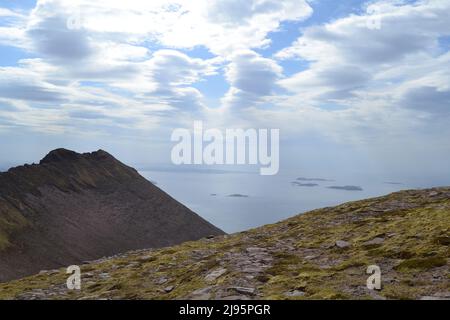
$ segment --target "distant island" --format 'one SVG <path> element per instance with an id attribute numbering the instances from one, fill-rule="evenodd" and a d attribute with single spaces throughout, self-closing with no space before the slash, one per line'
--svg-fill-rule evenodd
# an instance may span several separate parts
<path id="1" fill-rule="evenodd" d="M 249 197 L 248 195 L 240 194 L 230 194 L 232 195 L 228 195 L 228 197 L 243 198 L 247 198 Z"/>
<path id="2" fill-rule="evenodd" d="M 301 181 L 322 182 L 331 182 L 335 180 L 320 178 L 312 178 L 300 177 L 295 180 Z"/>
<path id="3" fill-rule="evenodd" d="M 316 183 L 302 183 L 297 181 L 293 181 L 292 184 L 292 185 L 302 187 L 315 187 L 320 185 Z"/>
<path id="4" fill-rule="evenodd" d="M 350 185 L 346 186 L 330 186 L 326 188 L 339 190 L 354 191 L 363 191 L 363 188 L 359 186 L 355 186 Z"/>

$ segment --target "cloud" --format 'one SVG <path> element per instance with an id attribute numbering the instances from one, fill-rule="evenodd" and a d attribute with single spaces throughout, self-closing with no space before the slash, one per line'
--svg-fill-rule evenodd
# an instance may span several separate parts
<path id="1" fill-rule="evenodd" d="M 126 2 L 99 0 L 94 2 L 85 0 L 70 1 L 64 0 L 40 0 L 33 11 L 29 28 L 30 35 L 43 37 L 43 48 L 51 53 L 59 54 L 58 50 L 53 46 L 57 43 L 64 43 L 64 35 L 72 37 L 81 45 L 73 54 L 82 56 L 91 52 L 85 41 L 88 36 L 95 38 L 99 35 L 112 39 L 137 43 L 151 39 L 166 47 L 179 48 L 192 48 L 196 46 L 204 46 L 216 54 L 225 55 L 231 54 L 236 50 L 262 47 L 271 42 L 267 37 L 268 33 L 277 30 L 282 21 L 297 21 L 307 19 L 312 13 L 312 9 L 305 0 L 251 0 L 247 1 L 227 0 L 158 1 L 144 1 L 130 0 Z M 63 30 L 67 21 L 75 27 L 75 30 Z"/>
<path id="2" fill-rule="evenodd" d="M 418 87 L 408 91 L 403 95 L 401 103 L 406 108 L 413 109 L 422 112 L 430 113 L 439 116 L 450 116 L 450 90 L 440 90 L 435 87 Z"/>
<path id="3" fill-rule="evenodd" d="M 449 69 L 448 59 L 442 59 L 446 53 L 440 45 L 440 38 L 450 36 L 450 20 L 446 18 L 450 8 L 449 1 L 431 0 L 411 3 L 400 1 L 380 1 L 372 3 L 363 14 L 344 17 L 320 26 L 314 26 L 304 29 L 302 35 L 290 46 L 278 52 L 275 57 L 282 60 L 290 59 L 307 61 L 310 65 L 307 69 L 280 81 L 280 85 L 288 90 L 306 105 L 327 106 L 332 103 L 347 107 L 353 107 L 359 103 L 366 103 L 370 96 L 380 102 L 380 96 L 384 96 L 384 105 L 395 101 L 395 107 L 402 106 L 408 99 L 399 97 L 408 90 L 419 89 L 431 82 L 438 90 L 433 93 L 437 95 L 449 84 L 449 80 L 438 74 L 437 68 Z M 428 90 L 428 94 L 434 94 Z M 434 101 L 433 97 L 427 96 Z"/>
<path id="4" fill-rule="evenodd" d="M 208 61 L 197 58 L 192 58 L 181 52 L 173 50 L 159 50 L 153 54 L 152 59 L 148 61 L 148 67 L 152 77 L 161 87 L 183 85 L 191 84 L 200 80 L 204 75 L 212 75 L 215 73 L 213 65 Z"/>
<path id="5" fill-rule="evenodd" d="M 307 19 L 313 12 L 307 1 L 299 0 L 277 1 L 273 0 L 229 1 L 222 0 L 208 1 L 157 1 L 146 2 L 131 0 L 126 2 L 100 0 L 95 2 L 84 0 L 71 1 L 65 0 L 38 0 L 35 8 L 6 30 L 0 30 L 0 39 L 31 52 L 36 58 L 24 60 L 20 65 L 22 69 L 27 69 L 33 73 L 39 70 L 41 80 L 46 84 L 41 90 L 23 87 L 29 96 L 43 99 L 63 88 L 62 85 L 71 86 L 87 82 L 94 82 L 105 90 L 121 90 L 124 95 L 133 97 L 137 103 L 167 106 L 168 111 L 172 108 L 194 112 L 205 108 L 203 94 L 192 85 L 214 74 L 218 68 L 229 62 L 229 78 L 232 85 L 225 100 L 234 100 L 236 104 L 260 100 L 259 96 L 263 97 L 271 94 L 273 82 L 281 72 L 269 59 L 238 53 L 270 44 L 269 32 L 276 31 L 282 21 L 297 21 Z M 176 49 L 189 49 L 200 45 L 219 56 L 208 60 L 190 57 Z M 152 53 L 147 47 L 149 41 L 157 48 Z M 3 15 L 14 16 L 14 12 L 4 9 Z M 251 80 L 252 76 L 263 76 L 257 83 Z M 4 35 L 13 28 L 15 36 Z M 243 61 L 238 59 L 248 59 L 248 65 Z"/>
<path id="6" fill-rule="evenodd" d="M 276 86 L 276 82 L 282 75 L 282 69 L 274 60 L 262 57 L 253 51 L 241 51 L 234 54 L 229 64 L 226 69 L 226 80 L 230 83 L 231 87 L 223 100 L 224 104 L 231 107 L 246 108 L 252 106 L 256 103 L 263 101 L 264 98 L 273 94 Z"/>
<path id="7" fill-rule="evenodd" d="M 60 103 L 65 100 L 64 95 L 57 87 L 49 83 L 47 83 L 39 79 L 36 75 L 29 73 L 22 69 L 18 68 L 0 68 L 0 97 L 8 99 L 39 102 Z"/>
<path id="8" fill-rule="evenodd" d="M 142 101 L 151 101 L 159 103 L 165 103 L 179 110 L 196 112 L 205 107 L 202 101 L 203 97 L 202 93 L 191 85 L 197 82 L 201 81 L 206 77 L 216 74 L 216 69 L 218 68 L 216 59 L 211 59 L 207 60 L 189 57 L 187 54 L 174 50 L 163 49 L 154 52 L 151 58 L 138 64 L 140 71 L 135 73 L 134 81 L 130 82 L 116 81 L 111 82 L 111 86 L 128 90 L 136 95 L 136 97 Z"/>
<path id="9" fill-rule="evenodd" d="M 216 0 L 206 2 L 207 4 L 202 11 L 202 18 L 197 25 L 192 26 L 194 30 L 200 31 L 203 36 L 200 44 L 206 46 L 213 52 L 217 54 L 227 55 L 231 54 L 237 50 L 243 50 L 263 47 L 268 45 L 271 41 L 267 37 L 268 33 L 275 31 L 279 28 L 281 22 L 286 21 L 299 21 L 307 19 L 311 16 L 313 11 L 310 5 L 306 1 L 300 0 L 288 0 L 284 1 L 268 0 L 251 0 L 247 1 L 231 0 Z M 231 33 L 234 37 L 229 37 Z"/>
<path id="10" fill-rule="evenodd" d="M 437 43 L 437 37 L 449 34 L 450 23 L 446 17 L 450 5 L 447 1 L 429 0 L 407 5 L 398 1 L 380 1 L 372 4 L 369 11 L 360 15 L 351 15 L 321 26 L 314 26 L 306 29 L 301 37 L 291 46 L 280 51 L 276 56 L 283 59 L 296 57 L 312 61 L 326 60 L 339 62 L 343 60 L 349 60 L 356 63 L 377 64 L 396 62 L 409 55 L 420 52 L 425 52 L 436 47 Z M 374 19 L 379 21 L 379 28 L 372 28 L 369 23 Z"/>
<path id="11" fill-rule="evenodd" d="M 24 48 L 26 47 L 26 43 L 24 40 L 24 30 L 27 20 L 27 15 L 21 12 L 14 11 L 9 9 L 0 7 L 0 45 L 10 46 Z"/>
<path id="12" fill-rule="evenodd" d="M 297 20 L 306 17 L 312 13 L 311 7 L 305 1 L 278 1 L 268 0 L 258 1 L 222 0 L 220 1 L 207 1 L 206 8 L 207 16 L 209 21 L 224 25 L 237 27 L 238 26 L 251 24 L 253 19 L 270 20 Z"/>
<path id="13" fill-rule="evenodd" d="M 2 18 L 9 17 L 22 18 L 23 16 L 21 14 L 6 8 L 1 8 L 0 6 L 0 17 L 4 17 Z"/>
<path id="14" fill-rule="evenodd" d="M 44 64 L 32 60 L 19 67 L 0 68 L 0 116 L 5 126 L 15 127 L 22 126 L 34 131 L 57 133 L 70 131 L 77 132 L 83 128 L 82 132 L 99 132 L 104 128 L 128 129 L 148 131 L 153 129 L 161 118 L 157 113 L 170 111 L 170 106 L 160 104 L 154 104 L 114 93 L 103 87 L 87 87 L 77 82 L 57 81 L 49 82 L 53 70 Z"/>
<path id="15" fill-rule="evenodd" d="M 306 100 L 313 99 L 317 99 L 321 101 L 326 100 L 344 100 L 353 97 L 353 91 L 360 88 L 364 88 L 373 76 L 367 71 L 357 66 L 349 64 L 343 65 L 327 64 L 323 64 L 314 65 L 311 69 L 301 72 L 291 77 L 279 81 L 279 84 L 290 91 L 298 93 L 304 96 Z"/>
<path id="16" fill-rule="evenodd" d="M 2 115 L 18 124 L 44 124 L 53 119 L 64 128 L 93 128 L 100 123 L 109 129 L 114 126 L 146 129 L 161 122 L 165 124 L 210 114 L 219 115 L 229 123 L 243 119 L 251 123 L 286 127 L 291 132 L 314 132 L 338 140 L 364 141 L 386 132 L 400 135 L 429 120 L 424 113 L 434 117 L 445 114 L 450 86 L 450 57 L 440 42 L 449 35 L 450 25 L 446 15 L 450 8 L 449 2 L 436 0 L 411 2 L 389 1 L 372 2 L 363 13 L 332 20 L 327 24 L 301 28 L 299 38 L 288 47 L 271 56 L 265 49 L 271 44 L 272 33 L 278 31 L 282 23 L 303 21 L 313 14 L 307 1 L 294 0 L 278 1 L 273 0 L 155 1 L 99 1 L 40 0 L 32 11 L 13 18 L 14 12 L 3 12 L 12 19 L 10 24 L 0 26 L 0 42 L 26 49 L 34 58 L 21 60 L 16 68 L 3 74 L 0 99 L 10 107 Z M 223 75 L 230 88 L 213 89 L 225 93 L 223 97 L 208 97 L 214 84 L 209 77 L 217 74 Z M 281 66 L 288 68 L 298 62 L 302 71 L 286 77 Z M 44 120 L 42 110 L 52 104 L 55 115 Z M 207 107 L 221 102 L 223 107 L 215 113 Z M 21 121 L 12 114 L 13 106 L 22 112 Z M 380 29 L 372 23 L 380 21 Z"/>
<path id="17" fill-rule="evenodd" d="M 79 61 L 87 58 L 95 53 L 95 47 L 91 45 L 87 31 L 81 30 L 71 30 L 67 28 L 67 17 L 57 15 L 55 16 L 43 17 L 29 26 L 27 30 L 26 36 L 30 38 L 34 51 L 48 58 L 59 60 Z"/>

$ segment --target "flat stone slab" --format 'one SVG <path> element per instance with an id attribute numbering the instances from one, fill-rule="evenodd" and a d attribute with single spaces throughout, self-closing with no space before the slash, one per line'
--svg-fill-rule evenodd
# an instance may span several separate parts
<path id="1" fill-rule="evenodd" d="M 351 244 L 349 242 L 341 240 L 339 240 L 335 242 L 335 246 L 337 246 L 339 248 L 347 248 L 351 246 Z"/>
<path id="2" fill-rule="evenodd" d="M 212 282 L 214 281 L 221 276 L 227 272 L 227 269 L 223 268 L 221 268 L 213 271 L 206 276 L 205 279 L 208 282 Z"/>

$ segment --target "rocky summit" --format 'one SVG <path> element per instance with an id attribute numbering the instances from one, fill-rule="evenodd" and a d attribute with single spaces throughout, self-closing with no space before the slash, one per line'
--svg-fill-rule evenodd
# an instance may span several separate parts
<path id="1" fill-rule="evenodd" d="M 0 282 L 18 278 L 36 273 L 44 269 L 52 269 L 136 249 L 164 247 L 209 236 L 220 235 L 224 233 L 175 200 L 138 174 L 136 170 L 123 164 L 104 151 L 81 154 L 63 149 L 59 149 L 51 152 L 41 160 L 39 164 L 20 166 L 0 174 Z"/>
<path id="2" fill-rule="evenodd" d="M 81 290 L 68 290 L 66 285 L 67 275 L 65 269 L 43 271 L 37 275 L 0 285 L 0 298 L 5 299 L 222 299 L 233 300 L 262 299 L 450 299 L 449 251 L 450 241 L 450 188 L 437 188 L 426 190 L 413 190 L 398 192 L 387 196 L 344 204 L 336 207 L 320 209 L 300 215 L 279 223 L 232 235 L 220 235 L 161 249 L 138 250 L 81 264 Z M 368 270 L 374 270 L 373 265 L 380 271 L 380 285 L 379 289 L 367 287 Z"/>

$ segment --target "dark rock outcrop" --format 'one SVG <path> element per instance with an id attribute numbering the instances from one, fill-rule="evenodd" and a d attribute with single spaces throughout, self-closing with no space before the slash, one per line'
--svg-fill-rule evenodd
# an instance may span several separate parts
<path id="1" fill-rule="evenodd" d="M 199 239 L 207 236 L 223 234 L 221 230 L 215 227 L 175 200 L 157 187 L 139 175 L 137 171 L 121 163 L 105 151 L 81 154 L 63 149 L 59 149 L 51 152 L 36 165 L 27 165 L 10 169 L 8 172 L 0 173 L 0 282 L 18 278 L 36 273 L 44 269 L 52 269 L 136 249 L 171 246 L 186 241 Z"/>

